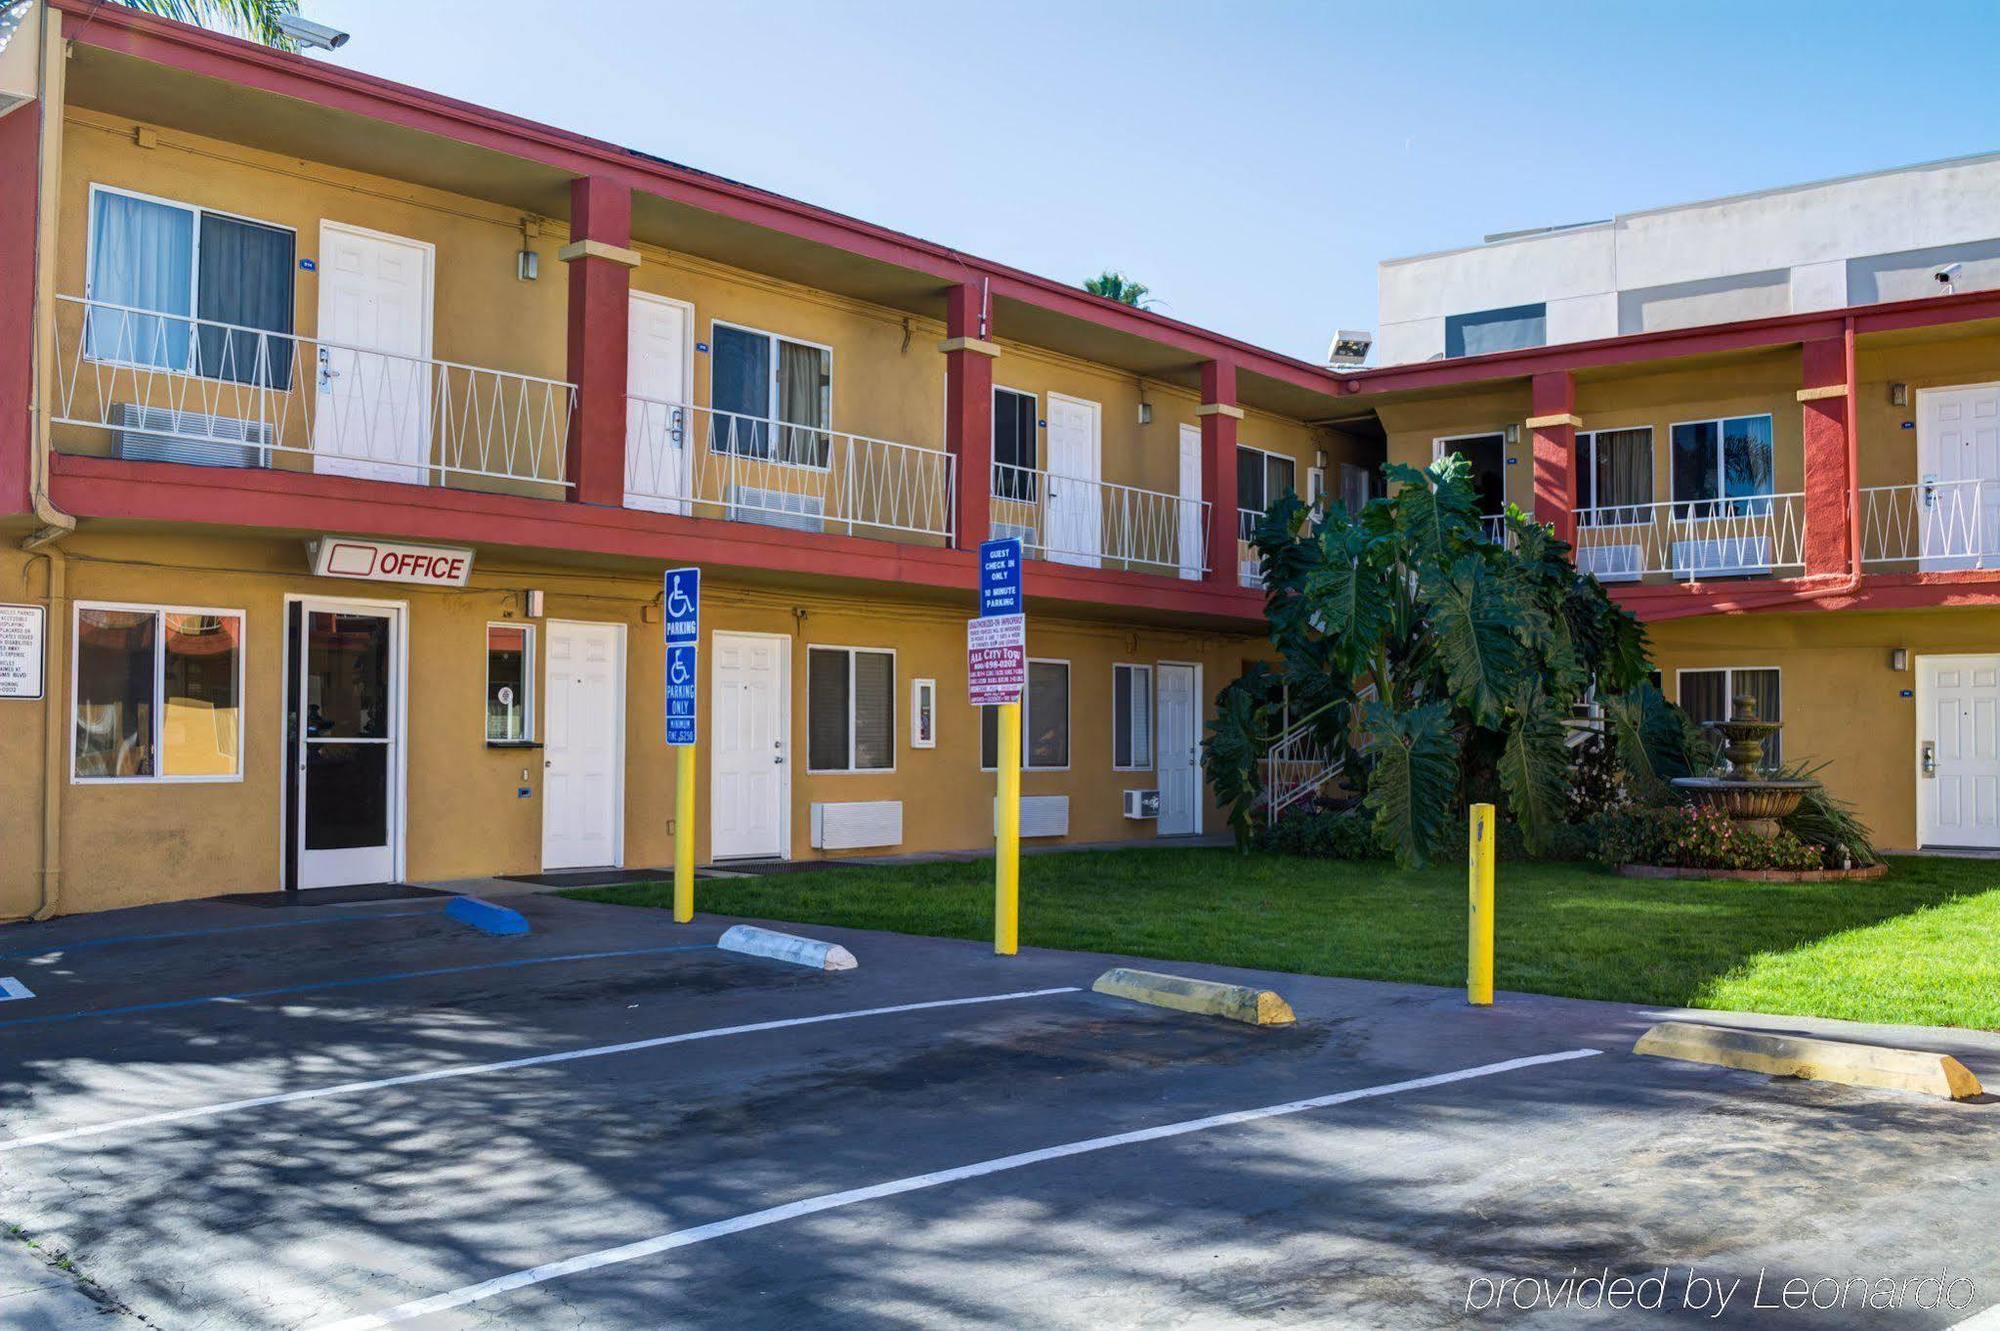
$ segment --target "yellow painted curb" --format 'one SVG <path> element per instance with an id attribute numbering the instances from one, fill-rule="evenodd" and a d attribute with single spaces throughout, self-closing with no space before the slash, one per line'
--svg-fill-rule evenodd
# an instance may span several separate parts
<path id="1" fill-rule="evenodd" d="M 1635 1044 L 1634 1053 L 1710 1064 L 1789 1077 L 1918 1093 L 1956 1100 L 1979 1096 L 1983 1091 L 1977 1077 L 1954 1057 L 1912 1050 L 1678 1022 L 1666 1022 L 1653 1026 Z"/>
<path id="2" fill-rule="evenodd" d="M 1121 967 L 1106 972 L 1092 985 L 1093 991 L 1153 1005 L 1259 1025 L 1291 1024 L 1296 1018 L 1291 1008 L 1279 995 L 1271 991 Z"/>

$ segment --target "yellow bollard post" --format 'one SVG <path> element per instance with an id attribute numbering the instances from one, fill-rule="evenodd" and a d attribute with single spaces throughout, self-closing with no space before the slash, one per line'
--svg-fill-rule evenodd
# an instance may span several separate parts
<path id="1" fill-rule="evenodd" d="M 685 745 L 678 748 L 674 864 L 674 921 L 685 924 L 692 921 L 694 909 L 695 791 L 696 778 L 695 745 Z"/>
<path id="2" fill-rule="evenodd" d="M 1469 823 L 1469 948 L 1467 994 L 1470 1005 L 1492 1005 L 1494 981 L 1494 905 L 1495 901 L 1494 838 L 1495 807 L 1491 804 L 1480 803 L 1471 805 Z"/>
<path id="3" fill-rule="evenodd" d="M 1019 701 L 998 706 L 998 793 L 998 822 L 996 841 L 995 953 L 1004 956 L 1016 955 L 1018 944 L 1018 917 L 1021 739 L 1021 705 Z"/>

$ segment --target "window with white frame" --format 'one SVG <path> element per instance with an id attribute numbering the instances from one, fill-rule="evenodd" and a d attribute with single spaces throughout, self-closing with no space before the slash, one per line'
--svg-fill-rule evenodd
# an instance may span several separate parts
<path id="1" fill-rule="evenodd" d="M 1070 731 L 1069 698 L 1070 667 L 1067 661 L 1030 659 L 1027 671 L 1027 686 L 1024 693 L 1022 730 L 1023 764 L 1028 769 L 1066 769 L 1069 765 Z M 991 770 L 997 766 L 998 738 L 998 715 L 995 707 L 982 707 L 981 768 Z"/>
<path id="2" fill-rule="evenodd" d="M 1034 395 L 996 386 L 993 391 L 993 461 L 992 494 L 996 498 L 1031 504 L 1037 502 L 1038 400 Z"/>
<path id="3" fill-rule="evenodd" d="M 1240 539 L 1250 540 L 1254 531 L 1256 519 L 1287 492 L 1296 490 L 1297 462 L 1292 457 L 1245 445 L 1236 448 Z"/>
<path id="4" fill-rule="evenodd" d="M 243 611 L 85 603 L 76 607 L 74 629 L 72 775 L 79 782 L 149 780 L 213 780 L 238 778 L 242 775 Z"/>
<path id="5" fill-rule="evenodd" d="M 289 383 L 293 350 L 295 232 L 191 205 L 95 185 L 91 186 L 86 291 L 86 355 L 95 360 L 158 368 L 247 384 L 283 387 Z"/>
<path id="6" fill-rule="evenodd" d="M 936 747 L 937 705 L 936 680 L 928 678 L 920 678 L 912 681 L 910 746 L 914 748 L 932 748 Z"/>
<path id="7" fill-rule="evenodd" d="M 1781 676 L 1778 668 L 1734 668 L 1684 669 L 1677 673 L 1678 704 L 1693 722 L 1706 728 L 1734 718 L 1736 697 L 1746 694 L 1754 700 L 1759 720 L 1781 722 Z M 1774 733 L 1764 742 L 1763 767 L 1773 771 L 1782 765 L 1779 734 Z"/>
<path id="8" fill-rule="evenodd" d="M 845 772 L 893 769 L 895 762 L 895 656 L 891 650 L 811 646 L 808 650 L 808 769 L 814 772 Z"/>
<path id="9" fill-rule="evenodd" d="M 1151 666 L 1116 664 L 1113 668 L 1113 770 L 1128 771 L 1150 770 L 1153 766 L 1152 683 Z"/>
<path id="10" fill-rule="evenodd" d="M 531 741 L 533 732 L 533 626 L 520 623 L 490 623 L 486 630 L 486 738 L 489 743 L 515 743 Z"/>
<path id="11" fill-rule="evenodd" d="M 831 389 L 831 348 L 714 320 L 711 330 L 711 451 L 804 466 L 827 467 L 830 461 Z"/>
<path id="12" fill-rule="evenodd" d="M 1580 432 L 1576 437 L 1578 502 L 1583 526 L 1626 525 L 1648 521 L 1653 492 L 1653 433 L 1650 427 Z"/>
<path id="13" fill-rule="evenodd" d="M 1773 417 L 1765 415 L 1676 423 L 1671 427 L 1672 483 L 1675 517 L 1699 519 L 1769 514 L 1773 482 Z"/>

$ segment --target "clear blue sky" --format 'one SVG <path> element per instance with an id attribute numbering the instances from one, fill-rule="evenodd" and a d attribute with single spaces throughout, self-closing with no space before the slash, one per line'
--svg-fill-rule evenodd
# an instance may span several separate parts
<path id="1" fill-rule="evenodd" d="M 1062 280 L 1079 281 L 1109 265 L 1149 284 L 1169 314 L 1285 352 L 1317 359 L 1335 326 L 1374 327 L 1376 260 L 1475 242 L 1481 234 L 2000 148 L 2000 82 L 1975 68 L 1992 53 L 2000 12 L 1989 5 L 1814 3 L 1313 3 L 1098 0 L 860 3 L 849 0 L 541 0 L 302 0 L 305 14 L 354 32 L 334 61 L 635 147 Z"/>

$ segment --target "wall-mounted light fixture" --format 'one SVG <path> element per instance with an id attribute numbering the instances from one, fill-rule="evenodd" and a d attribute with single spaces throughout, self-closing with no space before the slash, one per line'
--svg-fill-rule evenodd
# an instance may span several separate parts
<path id="1" fill-rule="evenodd" d="M 1153 411 L 1152 406 L 1149 402 L 1141 401 L 1138 405 L 1137 414 L 1138 424 L 1142 426 L 1151 425 L 1153 418 Z"/>
<path id="2" fill-rule="evenodd" d="M 531 618 L 543 618 L 545 613 L 545 599 L 544 592 L 540 589 L 527 589 L 523 595 L 523 599 L 525 614 Z"/>
<path id="3" fill-rule="evenodd" d="M 1520 429 L 1518 423 L 1509 423 L 1504 428 L 1503 435 L 1506 445 L 1510 447 L 1518 445 Z"/>
<path id="4" fill-rule="evenodd" d="M 1327 456 L 1325 450 L 1321 449 L 1315 449 L 1315 466 L 1324 469 L 1327 464 Z"/>
<path id="5" fill-rule="evenodd" d="M 517 255 L 517 278 L 522 281 L 532 282 L 538 279 L 538 254 L 532 249 L 523 248 Z"/>
<path id="6" fill-rule="evenodd" d="M 1892 670 L 1899 672 L 1908 671 L 1909 656 L 1907 648 L 1899 647 L 1892 649 L 1890 661 Z"/>
<path id="7" fill-rule="evenodd" d="M 1890 384 L 1890 400 L 1892 405 L 1900 407 L 1908 405 L 1909 392 L 1907 383 L 1897 382 Z"/>

